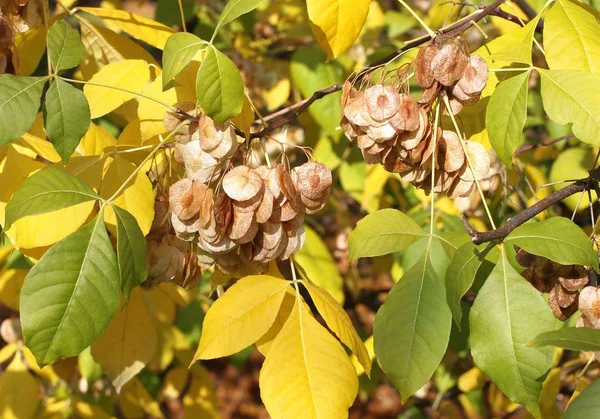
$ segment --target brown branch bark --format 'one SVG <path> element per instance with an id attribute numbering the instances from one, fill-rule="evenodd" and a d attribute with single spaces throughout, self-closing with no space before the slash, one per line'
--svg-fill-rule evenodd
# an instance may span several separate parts
<path id="1" fill-rule="evenodd" d="M 471 239 L 475 244 L 479 244 L 492 241 L 503 239 L 515 229 L 546 209 L 566 198 L 577 193 L 586 191 L 591 188 L 595 189 L 600 181 L 600 167 L 590 171 L 588 177 L 576 181 L 572 184 L 555 192 L 528 208 L 520 212 L 509 220 L 502 226 L 494 230 L 484 232 L 470 231 Z"/>

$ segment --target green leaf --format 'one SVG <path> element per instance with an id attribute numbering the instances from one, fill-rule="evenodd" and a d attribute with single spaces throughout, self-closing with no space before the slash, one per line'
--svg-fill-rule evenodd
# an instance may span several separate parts
<path id="1" fill-rule="evenodd" d="M 339 64 L 335 62 L 326 62 L 327 57 L 325 51 L 320 48 L 315 46 L 309 47 L 301 47 L 293 54 L 290 69 L 291 77 L 295 86 L 298 87 L 304 98 L 309 98 L 315 91 L 332 86 L 343 81 L 343 71 Z M 329 134 L 334 134 L 339 124 L 341 117 L 341 112 L 339 104 L 341 93 L 337 92 L 326 96 L 314 102 L 309 108 L 309 112 L 322 129 Z"/>
<path id="2" fill-rule="evenodd" d="M 574 400 L 570 404 L 566 410 L 563 419 L 573 419 L 592 418 L 600 416 L 600 380 L 596 380 L 591 384 Z"/>
<path id="3" fill-rule="evenodd" d="M 47 43 L 48 47 L 48 51 L 53 69 L 57 72 L 63 70 L 73 68 L 80 64 L 85 57 L 86 51 L 80 37 L 79 33 L 63 20 L 59 20 L 52 25 L 48 31 Z"/>
<path id="4" fill-rule="evenodd" d="M 522 404 L 536 417 L 540 417 L 538 402 L 545 376 L 552 366 L 553 348 L 536 348 L 525 346 L 528 341 L 541 332 L 554 330 L 556 322 L 547 304 L 538 292 L 511 267 L 504 254 L 479 292 L 470 312 L 471 344 L 471 353 L 476 364 L 512 401 Z"/>
<path id="5" fill-rule="evenodd" d="M 40 366 L 55 362 L 59 358 L 77 355 L 97 339 L 107 326 L 120 304 L 120 283 L 116 257 L 105 227 L 103 210 L 97 217 L 91 222 L 52 247 L 31 270 L 25 279 L 21 292 L 20 302 L 21 320 L 25 344 L 33 353 Z"/>
<path id="6" fill-rule="evenodd" d="M 588 171 L 595 166 L 595 154 L 591 151 L 589 147 L 564 148 L 553 161 L 549 177 L 549 181 L 552 185 L 552 189 L 556 191 L 574 182 L 566 182 L 564 180 L 585 178 L 589 175 Z M 571 211 L 583 211 L 588 209 L 590 205 L 590 201 L 587 195 L 580 199 L 582 194 L 575 194 L 566 198 L 561 202 Z M 596 192 L 592 190 L 591 192 L 593 204 L 598 199 Z"/>
<path id="7" fill-rule="evenodd" d="M 29 130 L 34 121 L 40 106 L 41 98 L 47 77 L 22 77 L 5 74 L 0 74 L 0 128 L 0 145 L 8 144 L 16 139 Z"/>
<path id="8" fill-rule="evenodd" d="M 488 248 L 486 244 L 479 245 L 469 242 L 460 247 L 456 252 L 446 272 L 445 280 L 446 282 L 446 298 L 456 324 L 460 329 L 462 316 L 461 299 L 473 284 L 476 278 L 480 279 L 488 277 L 499 258 L 499 252 L 496 247 Z"/>
<path id="9" fill-rule="evenodd" d="M 549 68 L 553 70 L 568 69 L 588 71 L 600 75 L 600 33 L 597 19 L 590 13 L 576 3 L 568 0 L 557 0 L 546 16 L 543 30 L 545 54 Z"/>
<path id="10" fill-rule="evenodd" d="M 34 174 L 21 183 L 6 206 L 5 230 L 8 230 L 13 223 L 22 217 L 47 213 L 99 198 L 97 194 L 83 181 L 65 171 L 52 167 L 47 167 Z"/>
<path id="11" fill-rule="evenodd" d="M 90 123 L 90 109 L 86 98 L 82 91 L 57 77 L 51 85 L 46 95 L 43 110 L 46 132 L 55 149 L 62 158 L 65 165 L 77 147 L 81 139 L 87 131 Z"/>
<path id="12" fill-rule="evenodd" d="M 504 164 L 511 168 L 512 165 L 512 157 L 515 150 L 522 142 L 522 133 L 527 115 L 528 82 L 530 70 L 502 82 L 497 85 L 490 99 L 486 113 L 486 127 L 488 131 L 491 144 Z"/>
<path id="13" fill-rule="evenodd" d="M 163 65 L 162 80 L 163 89 L 166 89 L 169 82 L 183 70 L 196 54 L 200 50 L 207 45 L 207 42 L 190 33 L 180 32 L 172 35 L 167 39 L 163 53 L 162 62 Z"/>
<path id="14" fill-rule="evenodd" d="M 266 0 L 229 0 L 223 11 L 220 16 L 215 29 L 215 35 L 220 28 L 234 20 L 238 18 L 238 17 L 251 11 L 257 7 Z"/>
<path id="15" fill-rule="evenodd" d="M 434 271 L 427 250 L 419 261 L 409 270 L 391 290 L 386 300 L 377 313 L 374 323 L 374 342 L 375 354 L 384 371 L 398 389 L 404 402 L 429 380 L 440 363 L 446 349 L 450 334 L 452 319 L 451 313 L 446 303 L 444 285 L 442 281 Z"/>
<path id="16" fill-rule="evenodd" d="M 579 328 L 573 327 L 565 327 L 557 330 L 540 334 L 531 342 L 531 346 L 537 347 L 550 345 L 576 351 L 600 351 L 600 330 L 584 327 Z"/>
<path id="17" fill-rule="evenodd" d="M 511 232 L 505 239 L 505 244 L 518 246 L 533 254 L 545 257 L 562 265 L 570 265 L 574 264 L 592 266 L 598 269 L 598 257 L 586 234 L 574 223 L 565 217 L 553 217 L 541 222 L 533 222 L 521 225 Z"/>
<path id="18" fill-rule="evenodd" d="M 397 210 L 391 209 L 384 209 L 368 215 L 358 222 L 356 227 L 351 233 L 349 239 L 350 259 L 354 260 L 361 257 L 368 257 L 384 255 L 405 249 L 413 243 L 422 238 L 428 236 L 410 217 Z"/>
<path id="19" fill-rule="evenodd" d="M 583 71 L 571 70 L 548 70 L 538 69 L 541 75 L 541 91 L 544 109 L 552 120 L 561 125 L 573 122 L 573 134 L 582 141 L 594 145 L 600 145 L 600 100 L 600 76 Z"/>
<path id="20" fill-rule="evenodd" d="M 240 114 L 242 110 L 244 98 L 244 85 L 238 69 L 230 59 L 215 48 L 209 48 L 199 69 L 196 81 L 196 94 L 203 110 L 206 114 L 220 124 Z"/>
<path id="21" fill-rule="evenodd" d="M 116 216 L 117 232 L 117 254 L 122 292 L 127 300 L 132 290 L 147 279 L 148 272 L 146 258 L 147 244 L 143 234 L 135 218 L 127 211 L 117 206 L 112 206 Z"/>

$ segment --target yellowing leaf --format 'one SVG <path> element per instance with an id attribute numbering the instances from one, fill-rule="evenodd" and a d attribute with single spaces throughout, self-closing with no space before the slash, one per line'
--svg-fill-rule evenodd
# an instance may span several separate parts
<path id="1" fill-rule="evenodd" d="M 342 288 L 343 280 L 331 255 L 327 247 L 316 232 L 311 228 L 304 226 L 306 236 L 305 240 L 305 244 L 300 251 L 295 256 L 295 260 L 304 270 L 311 281 L 327 291 L 338 303 L 343 304 L 344 300 L 344 294 Z"/>
<path id="2" fill-rule="evenodd" d="M 144 88 L 149 81 L 150 75 L 148 64 L 142 60 L 127 60 L 109 64 L 104 67 L 90 79 L 90 84 L 84 85 L 84 93 L 89 103 L 91 115 L 92 119 L 98 118 L 114 110 L 126 102 L 136 97 Z"/>
<path id="3" fill-rule="evenodd" d="M 46 48 L 46 29 L 43 25 L 32 28 L 25 32 L 19 33 L 15 36 L 13 62 L 17 74 L 23 76 L 30 76 L 37 68 Z"/>
<path id="4" fill-rule="evenodd" d="M 567 0 L 557 0 L 546 16 L 544 27 L 544 44 L 546 52 L 546 59 L 551 70 L 570 69 L 588 71 L 600 75 L 600 31 L 598 27 L 598 20 L 590 13 L 573 1 Z"/>
<path id="5" fill-rule="evenodd" d="M 151 359 L 157 344 L 157 337 L 154 322 L 149 311 L 148 306 L 141 289 L 137 287 L 131 292 L 129 302 L 126 306 L 117 312 L 104 332 L 91 346 L 91 352 L 95 361 L 99 363 L 116 388 L 120 387 L 140 372 Z"/>
<path id="6" fill-rule="evenodd" d="M 289 316 L 295 305 L 296 299 L 296 292 L 294 287 L 288 287 L 276 317 L 273 323 L 269 329 L 256 343 L 257 349 L 265 356 L 266 356 L 271 346 L 273 341 L 278 335 Z"/>
<path id="7" fill-rule="evenodd" d="M 23 419 L 34 418 L 38 404 L 41 399 L 40 388 L 35 378 L 31 376 L 22 360 L 22 356 L 18 353 L 6 369 L 0 376 L 0 417 L 7 419 Z"/>
<path id="8" fill-rule="evenodd" d="M 290 283 L 280 278 L 264 275 L 257 275 L 244 277 L 226 291 L 227 292 L 211 306 L 204 319 L 202 333 L 198 349 L 193 360 L 218 358 L 233 354 L 245 348 L 254 343 L 269 330 L 275 319 Z"/>
<path id="9" fill-rule="evenodd" d="M 358 378 L 348 356 L 335 338 L 311 316 L 301 303 L 298 297 L 295 305 L 280 333 L 272 344 L 262 368 L 259 380 L 262 401 L 273 418 L 342 418 L 348 416 L 348 408 L 352 405 L 358 390 Z"/>
<path id="10" fill-rule="evenodd" d="M 333 331 L 338 338 L 355 354 L 369 376 L 371 371 L 371 359 L 365 346 L 354 328 L 348 315 L 334 298 L 327 292 L 305 280 L 303 284 L 309 292 L 314 303 L 317 309 L 325 321 L 329 329 Z"/>
<path id="11" fill-rule="evenodd" d="M 244 97 L 244 101 L 241 113 L 232 120 L 235 125 L 247 135 L 250 133 L 250 128 L 254 119 L 254 111 L 252 107 L 251 103 L 246 94 Z"/>
<path id="12" fill-rule="evenodd" d="M 207 372 L 202 378 L 194 376 L 191 381 L 189 388 L 183 398 L 183 416 L 187 418 L 218 419 L 220 416 L 216 395 L 212 386 L 212 382 Z"/>
<path id="13" fill-rule="evenodd" d="M 145 295 L 148 299 L 150 304 L 150 308 L 153 315 L 158 321 L 165 325 L 169 325 L 175 320 L 177 308 L 174 302 L 168 294 L 160 287 L 153 287 L 144 290 Z"/>
<path id="14" fill-rule="evenodd" d="M 138 59 L 143 60 L 150 64 L 158 65 L 157 61 L 144 48 L 125 36 L 116 33 L 104 27 L 94 25 L 85 20 L 81 20 L 81 29 L 82 41 L 86 49 L 86 57 L 84 61 L 80 66 L 81 72 L 84 79 L 88 80 L 102 68 L 108 64 L 130 59 Z"/>
<path id="15" fill-rule="evenodd" d="M 371 361 L 375 358 L 374 345 L 374 339 L 372 335 L 366 339 L 363 343 L 367 350 L 367 352 Z M 351 360 L 355 368 L 358 376 L 362 375 L 365 371 L 362 365 L 359 361 L 355 354 L 351 355 Z M 399 279 L 402 276 L 398 276 Z"/>
<path id="16" fill-rule="evenodd" d="M 4 363 L 10 359 L 16 352 L 18 348 L 17 344 L 16 343 L 12 343 L 7 345 L 0 349 L 0 363 Z"/>
<path id="17" fill-rule="evenodd" d="M 123 387 L 119 396 L 119 406 L 124 417 L 132 418 L 145 417 L 146 414 L 156 418 L 164 418 L 159 405 L 150 395 L 142 383 L 136 378 L 134 378 L 126 384 Z"/>
<path id="18" fill-rule="evenodd" d="M 19 311 L 19 301 L 20 291 L 28 271 L 25 269 L 7 269 L 3 266 L 0 270 L 0 303 L 15 311 Z"/>
<path id="19" fill-rule="evenodd" d="M 98 406 L 79 401 L 73 401 L 73 408 L 76 413 L 77 417 L 81 419 L 109 419 L 112 417 L 107 412 Z"/>
<path id="20" fill-rule="evenodd" d="M 360 33 L 369 12 L 369 7 L 371 0 L 307 0 L 308 15 L 311 22 L 311 27 L 314 35 L 318 43 L 327 53 L 329 59 L 334 59 L 351 46 Z"/>
<path id="21" fill-rule="evenodd" d="M 538 22 L 541 16 L 539 14 L 524 26 L 516 29 L 506 35 L 502 36 L 504 42 L 508 42 L 508 45 L 494 52 L 490 57 L 492 60 L 499 61 L 522 63 L 531 65 L 532 62 L 531 57 L 533 37 Z"/>
<path id="22" fill-rule="evenodd" d="M 98 156 L 103 154 L 107 148 L 114 147 L 117 143 L 115 138 L 105 129 L 91 122 L 88 130 L 81 140 L 77 150 L 82 156 Z"/>
<path id="23" fill-rule="evenodd" d="M 135 217 L 144 235 L 148 233 L 150 229 L 154 215 L 154 194 L 151 183 L 146 175 L 142 171 L 138 171 L 134 177 L 127 185 L 123 191 L 113 200 L 114 204 L 126 210 Z M 126 181 L 133 173 L 136 168 L 134 164 L 127 161 L 117 156 L 108 167 L 103 179 L 100 191 L 100 195 L 106 199 L 110 198 Z M 108 206 L 105 215 L 105 221 L 112 226 L 116 226 L 116 221 L 114 211 Z"/>
<path id="24" fill-rule="evenodd" d="M 113 10 L 98 8 L 80 7 L 78 9 L 102 18 L 108 24 L 117 27 L 131 36 L 157 48 L 163 49 L 166 42 L 169 37 L 174 31 L 170 28 L 160 23 L 135 14 L 120 10 Z"/>
<path id="25" fill-rule="evenodd" d="M 187 368 L 181 367 L 177 367 L 170 370 L 166 375 L 163 381 L 159 394 L 161 399 L 176 399 L 180 397 L 187 384 L 188 377 L 190 372 Z"/>
<path id="26" fill-rule="evenodd" d="M 46 140 L 30 134 L 26 133 L 20 138 L 15 142 L 18 144 L 27 147 L 38 155 L 51 162 L 54 163 L 61 161 L 61 158 L 53 147 L 52 143 Z"/>

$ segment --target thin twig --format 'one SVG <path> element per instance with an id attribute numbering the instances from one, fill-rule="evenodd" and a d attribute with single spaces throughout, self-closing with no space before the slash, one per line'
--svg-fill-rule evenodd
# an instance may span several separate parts
<path id="1" fill-rule="evenodd" d="M 558 142 L 568 140 L 575 136 L 572 134 L 568 134 L 551 140 L 545 141 L 540 142 L 535 144 L 528 144 L 523 146 L 516 150 L 514 154 L 518 155 L 531 150 L 539 147 L 550 146 Z"/>

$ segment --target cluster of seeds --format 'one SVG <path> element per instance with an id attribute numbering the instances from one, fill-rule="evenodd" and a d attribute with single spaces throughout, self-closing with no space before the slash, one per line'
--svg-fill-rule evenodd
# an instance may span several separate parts
<path id="1" fill-rule="evenodd" d="M 164 121 L 166 129 L 177 130 L 175 156 L 185 166 L 186 176 L 173 184 L 169 191 L 170 222 L 178 238 L 187 243 L 192 243 L 200 266 L 207 267 L 215 264 L 223 273 L 232 274 L 243 267 L 245 272 L 252 271 L 253 266 L 259 269 L 270 261 L 287 259 L 302 247 L 305 235 L 303 225 L 305 214 L 312 214 L 322 209 L 328 198 L 332 181 L 331 171 L 324 165 L 311 161 L 289 171 L 283 163 L 273 167 L 262 165 L 253 168 L 242 164 L 234 166 L 232 158 L 238 148 L 238 140 L 235 131 L 229 123 L 217 125 L 206 115 L 198 114 L 198 121 L 179 128 L 183 119 L 179 114 L 167 113 Z M 197 112 L 190 103 L 179 107 L 189 113 Z"/>
<path id="2" fill-rule="evenodd" d="M 580 289 L 587 285 L 589 281 L 589 275 L 587 270 L 582 265 L 561 265 L 544 257 L 533 255 L 521 249 L 517 252 L 516 259 L 521 266 L 529 268 L 522 272 L 522 276 L 528 280 L 539 292 L 548 293 L 548 303 L 555 317 L 562 321 L 566 320 L 576 312 L 578 308 L 578 301 L 581 301 L 580 293 Z"/>
<path id="3" fill-rule="evenodd" d="M 490 158 L 484 147 L 479 143 L 468 141 L 463 142 L 455 132 L 437 127 L 432 122 L 431 107 L 434 101 L 444 95 L 448 96 L 453 115 L 465 105 L 476 101 L 487 81 L 487 64 L 478 56 L 469 57 L 462 43 L 452 39 L 441 45 L 439 38 L 434 43 L 421 49 L 414 64 L 414 72 L 417 83 L 425 89 L 418 102 L 409 94 L 405 75 L 390 80 L 385 77 L 378 83 L 363 90 L 357 88 L 348 81 L 344 82 L 341 100 L 343 115 L 341 126 L 348 138 L 356 142 L 368 164 L 382 164 L 388 171 L 399 174 L 406 180 L 427 191 L 441 192 L 452 198 L 469 196 L 475 187 L 475 181 L 486 177 L 490 168 Z"/>

